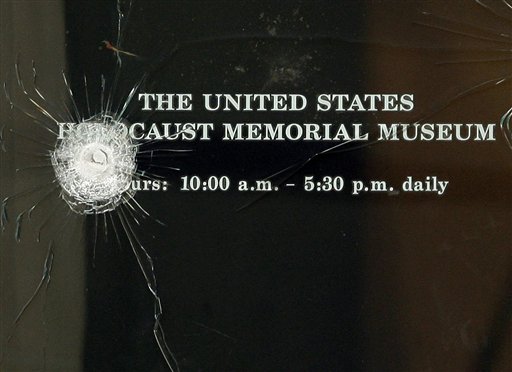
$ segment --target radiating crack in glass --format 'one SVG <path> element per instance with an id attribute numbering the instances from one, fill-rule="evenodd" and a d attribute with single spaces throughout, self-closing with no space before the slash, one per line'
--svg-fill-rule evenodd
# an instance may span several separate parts
<path id="1" fill-rule="evenodd" d="M 504 31 L 498 31 L 485 28 L 459 21 L 437 16 L 425 10 L 420 13 L 426 17 L 426 21 L 415 21 L 411 23 L 424 27 L 430 28 L 468 38 L 503 44 L 507 46 L 505 49 L 501 47 L 483 48 L 472 48 L 456 47 L 452 48 L 440 47 L 418 47 L 422 49 L 448 49 L 485 52 L 505 52 L 509 56 L 496 58 L 451 60 L 437 62 L 436 64 L 448 64 L 501 63 L 512 62 L 512 38 L 508 29 Z M 309 164 L 320 159 L 325 156 L 358 150 L 386 142 L 382 140 L 375 140 L 360 144 L 351 145 L 358 139 L 349 139 L 321 150 L 304 159 L 285 167 L 266 177 L 265 180 L 273 180 L 275 185 L 280 186 L 296 175 Z M 463 99 L 468 96 L 508 83 L 512 80 L 512 74 L 509 72 L 498 78 L 486 80 L 462 90 L 447 100 L 438 104 L 427 113 L 414 121 L 411 126 L 423 123 L 430 118 L 441 112 L 455 102 Z M 503 134 L 510 148 L 512 139 L 510 120 L 512 107 L 505 114 L 501 119 L 500 124 Z M 492 14 L 507 21 L 512 22 L 512 13 L 503 14 L 485 2 L 478 0 L 473 0 L 481 7 Z M 271 191 L 261 193 L 255 198 L 238 208 L 237 211 L 242 211 L 271 193 Z M 363 39 L 343 38 L 342 42 L 349 42 L 366 43 Z M 400 44 L 385 42 L 380 45 L 393 48 L 401 48 Z M 472 28 L 472 33 L 456 27 L 463 26 Z M 500 0 L 511 10 L 512 6 L 505 0 Z M 409 128 L 405 126 L 398 130 L 398 134 L 405 131 Z M 315 40 L 325 38 L 322 36 L 315 36 Z M 434 19 L 436 23 L 428 23 Z M 367 42 L 371 44 L 372 40 Z"/>
<path id="2" fill-rule="evenodd" d="M 161 320 L 163 313 L 161 302 L 158 292 L 152 259 L 137 237 L 130 219 L 140 226 L 140 220 L 152 218 L 135 198 L 135 192 L 131 187 L 132 181 L 144 179 L 154 180 L 159 176 L 149 173 L 147 169 L 160 167 L 150 163 L 146 169 L 140 169 L 138 160 L 151 161 L 152 157 L 162 151 L 167 156 L 187 150 L 160 149 L 142 150 L 148 142 L 135 143 L 128 135 L 127 122 L 124 115 L 140 85 L 142 80 L 135 85 L 117 112 L 112 112 L 113 100 L 111 93 L 106 97 L 106 83 L 103 77 L 101 87 L 101 110 L 87 119 L 81 114 L 74 100 L 73 92 L 63 73 L 63 80 L 72 104 L 71 110 L 67 109 L 67 115 L 53 114 L 40 90 L 34 85 L 41 102 L 36 101 L 37 97 L 32 97 L 25 87 L 18 61 L 15 66 L 18 85 L 27 99 L 44 118 L 40 118 L 11 100 L 8 87 L 4 84 L 5 95 L 11 107 L 19 110 L 26 115 L 35 123 L 44 128 L 54 135 L 55 143 L 44 142 L 10 129 L 12 133 L 44 147 L 41 157 L 46 160 L 45 164 L 16 169 L 34 171 L 34 167 L 52 169 L 56 177 L 45 185 L 37 185 L 3 199 L 1 205 L 1 226 L 3 231 L 9 220 L 9 203 L 14 199 L 39 194 L 42 190 L 47 192 L 28 208 L 17 214 L 16 218 L 15 237 L 16 241 L 20 241 L 23 221 L 25 216 L 30 220 L 32 214 L 41 203 L 58 191 L 59 197 L 63 199 L 71 210 L 80 215 L 93 215 L 95 219 L 95 232 L 93 251 L 96 245 L 99 215 L 103 215 L 105 235 L 110 224 L 118 242 L 121 243 L 119 225 L 127 238 L 154 300 L 154 337 L 168 366 L 171 371 L 178 371 L 179 367 L 166 342 Z M 22 316 L 39 292 L 43 282 L 49 279 L 53 257 L 53 252 L 45 265 L 43 277 L 34 294 L 22 308 L 14 323 L 18 323 Z M 67 123 L 77 123 L 66 128 L 65 136 L 61 139 L 57 138 L 58 125 L 60 121 L 57 117 Z M 38 229 L 38 240 L 50 217 Z M 34 66 L 34 81 L 37 81 L 37 73 Z M 168 169 L 180 170 L 175 167 L 164 167 Z M 88 79 L 84 78 L 85 90 Z M 86 109 L 90 114 L 90 106 Z"/>
<path id="3" fill-rule="evenodd" d="M 117 40 L 110 50 L 115 53 L 117 68 L 108 93 L 106 79 L 102 76 L 100 96 L 101 107 L 95 113 L 90 106 L 88 81 L 85 75 L 83 80 L 86 102 L 87 114 L 81 114 L 66 75 L 62 75 L 67 95 L 61 102 L 49 102 L 38 87 L 35 63 L 32 64 L 32 95 L 26 88 L 19 69 L 19 61 L 15 65 L 16 81 L 20 90 L 36 112 L 26 109 L 10 98 L 9 90 L 4 82 L 4 92 L 10 106 L 28 116 L 33 124 L 55 136 L 55 142 L 46 142 L 21 133 L 10 127 L 9 132 L 42 147 L 41 153 L 29 154 L 45 163 L 17 169 L 17 173 L 27 170 L 33 172 L 48 169 L 55 171 L 55 178 L 45 184 L 35 186 L 3 199 L 1 205 L 0 223 L 3 231 L 9 219 L 8 204 L 13 199 L 38 196 L 38 200 L 29 207 L 16 215 L 15 240 L 20 241 L 22 234 L 22 226 L 26 216 L 30 223 L 33 212 L 43 203 L 56 194 L 79 216 L 93 215 L 95 220 L 95 243 L 101 223 L 106 234 L 110 225 L 118 243 L 122 244 L 121 233 L 127 238 L 154 301 L 154 337 L 170 371 L 179 371 L 178 363 L 167 344 L 161 320 L 163 313 L 162 304 L 158 292 L 153 260 L 136 235 L 133 224 L 141 225 L 141 220 L 153 217 L 135 200 L 135 192 L 128 187 L 132 180 L 161 178 L 158 174 L 150 173 L 150 169 L 177 169 L 151 164 L 144 170 L 139 168 L 139 158 L 149 162 L 158 157 L 165 157 L 179 151 L 171 149 L 142 149 L 153 141 L 135 143 L 120 130 L 129 123 L 128 107 L 143 78 L 136 84 L 123 102 L 115 110 L 113 93 L 117 87 L 124 53 L 128 58 L 137 54 L 123 51 L 123 40 L 134 1 L 117 1 Z M 433 29 L 466 38 L 488 42 L 487 46 L 467 47 L 449 47 L 414 45 L 405 45 L 389 40 L 375 40 L 354 36 L 343 37 L 328 35 L 295 36 L 275 31 L 269 34 L 229 36 L 183 41 L 176 45 L 149 75 L 158 75 L 161 66 L 165 66 L 184 48 L 226 41 L 297 41 L 302 43 L 324 41 L 376 45 L 391 48 L 405 48 L 435 50 L 476 51 L 493 55 L 479 59 L 464 59 L 440 61 L 436 64 L 502 64 L 512 62 L 512 40 L 509 30 L 494 30 L 422 11 L 424 19 L 413 22 L 419 27 Z M 382 142 L 374 141 L 360 145 L 350 146 L 354 140 L 348 140 L 326 148 L 275 172 L 267 179 L 279 179 L 278 184 L 282 184 L 302 170 L 306 165 L 328 155 L 365 148 Z M 462 90 L 417 119 L 414 124 L 423 122 L 458 100 L 473 94 L 510 82 L 512 75 L 507 73 L 498 78 L 488 79 Z M 21 309 L 14 322 L 15 327 L 44 284 L 48 285 L 53 261 L 53 252 L 50 244 L 44 266 L 43 275 L 34 293 Z M 495 3 L 478 0 L 473 0 L 483 11 L 510 22 L 512 6 L 507 0 L 500 0 L 505 10 L 496 8 Z M 511 107 L 501 118 L 500 125 L 507 144 L 512 150 L 512 136 L 510 120 L 512 113 Z M 56 140 L 59 122 L 75 122 L 80 124 L 68 132 L 68 136 L 61 140 Z M 6 125 L 0 129 L 0 144 L 3 151 L 12 151 L 6 147 Z M 50 213 L 38 229 L 38 241 L 42 231 L 51 219 Z M 263 85 L 264 90 L 270 85 L 267 80 Z M 89 187 L 92 181 L 96 181 L 96 187 Z M 70 108 L 65 104 L 66 100 L 72 103 Z M 253 201 L 240 208 L 247 208 Z"/>
<path id="4" fill-rule="evenodd" d="M 95 251 L 99 227 L 99 216 L 103 216 L 103 228 L 106 236 L 110 225 L 118 243 L 122 245 L 121 233 L 127 238 L 154 301 L 154 338 L 170 371 L 179 371 L 179 366 L 166 341 L 162 323 L 163 309 L 158 292 L 154 265 L 151 257 L 136 235 L 133 224 L 140 225 L 142 220 L 152 219 L 160 224 L 164 224 L 150 215 L 135 198 L 135 192 L 131 187 L 132 181 L 164 179 L 148 170 L 162 167 L 152 163 L 153 158 L 162 155 L 167 157 L 189 150 L 159 149 L 143 149 L 153 141 L 134 141 L 128 135 L 127 129 L 130 103 L 143 81 L 144 76 L 135 84 L 124 101 L 114 108 L 114 94 L 116 90 L 122 64 L 121 44 L 127 16 L 130 12 L 132 3 L 119 0 L 117 6 L 118 18 L 116 48 L 115 52 L 117 67 L 109 89 L 105 77 L 101 76 L 100 107 L 95 113 L 91 108 L 87 76 L 83 80 L 86 103 L 85 115 L 79 108 L 66 74 L 62 71 L 62 79 L 66 96 L 58 103 L 47 100 L 37 83 L 38 77 L 35 62 L 32 62 L 32 87 L 28 88 L 22 76 L 19 59 L 15 62 L 16 85 L 32 108 L 27 108 L 11 99 L 10 89 L 4 81 L 3 87 L 6 98 L 12 110 L 17 110 L 30 118 L 30 122 L 50 133 L 54 140 L 48 141 L 18 132 L 15 128 L 7 128 L 11 134 L 42 147 L 41 153 L 27 153 L 45 163 L 16 169 L 16 172 L 25 171 L 35 172 L 41 169 L 53 170 L 54 178 L 44 185 L 39 184 L 4 198 L 1 203 L 0 221 L 3 232 L 10 219 L 9 204 L 16 199 L 37 198 L 30 206 L 15 216 L 15 240 L 19 242 L 22 237 L 22 227 L 27 216 L 30 224 L 33 212 L 43 203 L 56 195 L 67 203 L 68 208 L 67 215 L 71 210 L 83 219 L 88 215 L 93 215 L 95 226 L 93 252 Z M 42 277 L 33 294 L 21 309 L 13 324 L 13 331 L 45 283 L 49 283 L 54 256 L 51 243 L 45 263 Z M 37 229 L 37 241 L 41 238 L 41 233 L 48 225 L 55 213 L 62 211 L 55 207 Z M 7 146 L 5 122 L 0 131 L 2 151 L 12 151 Z M 75 123 L 66 128 L 63 138 L 58 137 L 61 123 Z M 170 170 L 180 170 L 175 167 L 163 167 Z M 7 342 L 12 339 L 12 333 Z"/>
<path id="5" fill-rule="evenodd" d="M 512 75 L 506 68 L 512 61 L 512 38 L 510 34 L 510 29 L 491 29 L 461 21 L 455 18 L 441 17 L 427 11 L 422 11 L 423 20 L 411 21 L 415 25 L 455 35 L 465 39 L 472 39 L 486 42 L 485 46 L 469 46 L 465 44 L 460 44 L 456 46 L 420 45 L 403 44 L 390 40 L 373 40 L 362 37 L 347 35 L 343 37 L 328 35 L 297 36 L 280 32 L 276 30 L 269 34 L 224 36 L 181 41 L 172 48 L 163 61 L 150 75 L 158 76 L 163 68 L 166 68 L 179 52 L 187 48 L 198 47 L 216 42 L 238 41 L 243 42 L 257 42 L 262 40 L 273 41 L 294 41 L 304 43 L 324 41 L 373 45 L 390 48 L 400 48 L 433 51 L 477 52 L 490 56 L 478 59 L 472 58 L 465 58 L 436 61 L 435 65 L 464 64 L 476 65 L 485 64 L 491 66 L 497 64 L 502 67 L 503 75 L 496 78 L 488 78 L 462 89 L 451 97 L 434 105 L 425 113 L 415 120 L 411 125 L 420 124 L 440 113 L 455 102 L 463 100 L 467 97 L 510 83 Z M 385 142 L 377 140 L 362 144 L 352 143 L 356 140 L 348 140 L 326 148 L 309 156 L 304 159 L 285 167 L 270 175 L 266 179 L 278 179 L 277 185 L 281 185 L 298 173 L 309 164 L 326 156 L 344 152 L 353 151 L 373 146 Z M 506 6 L 505 11 L 496 9 L 493 3 L 475 0 L 482 10 L 508 22 L 512 20 L 510 11 L 512 7 L 510 3 L 505 0 L 501 0 L 502 4 Z M 510 109 L 503 117 L 501 121 L 501 127 L 509 147 L 511 142 L 510 119 Z M 242 206 L 239 210 L 243 210 L 269 193 L 261 193 L 256 199 Z M 264 82 L 262 90 L 267 89 L 272 80 Z M 402 131 L 406 130 L 405 126 Z"/>
<path id="6" fill-rule="evenodd" d="M 37 71 L 33 63 L 34 79 L 33 90 L 37 93 L 37 97 L 30 95 L 21 76 L 19 61 L 15 65 L 17 83 L 23 94 L 43 118 L 39 117 L 12 100 L 7 86 L 4 82 L 5 95 L 12 109 L 17 109 L 30 118 L 32 122 L 50 132 L 54 137 L 54 143 L 46 142 L 18 132 L 10 127 L 10 132 L 43 147 L 42 153 L 33 155 L 44 159 L 47 163 L 16 169 L 16 171 L 42 169 L 53 169 L 55 178 L 46 184 L 32 187 L 3 199 L 1 205 L 1 226 L 3 231 L 9 221 L 9 203 L 15 199 L 45 193 L 29 207 L 16 215 L 15 239 L 19 242 L 22 235 L 22 226 L 26 215 L 30 223 L 32 214 L 40 204 L 58 192 L 58 196 L 65 201 L 70 210 L 80 215 L 95 215 L 95 234 L 93 250 L 95 250 L 98 228 L 98 216 L 103 214 L 105 235 L 110 224 L 118 242 L 121 243 L 118 226 L 122 227 L 123 232 L 128 239 L 150 292 L 154 299 L 154 336 L 158 346 L 170 370 L 178 371 L 179 367 L 166 342 L 161 320 L 163 312 L 161 301 L 158 295 L 153 263 L 151 258 L 136 236 L 130 219 L 140 226 L 140 220 L 152 217 L 135 199 L 135 192 L 131 187 L 132 181 L 144 179 L 155 180 L 157 176 L 147 171 L 158 166 L 150 163 L 148 168 L 140 169 L 138 160 L 151 161 L 152 157 L 162 151 L 167 156 L 187 150 L 160 149 L 142 150 L 147 142 L 134 143 L 127 133 L 127 124 L 124 115 L 141 83 L 142 78 L 132 89 L 123 103 L 116 112 L 112 112 L 113 98 L 111 93 L 106 96 L 106 83 L 103 77 L 101 85 L 101 110 L 87 119 L 80 113 L 65 74 L 61 75 L 71 102 L 71 110 L 67 107 L 64 114 L 53 113 L 48 102 L 37 86 Z M 45 263 L 44 274 L 33 295 L 22 308 L 14 323 L 18 324 L 22 316 L 39 292 L 44 282 L 49 280 L 53 258 L 53 251 Z M 63 138 L 58 140 L 58 126 L 60 122 L 77 123 L 68 127 Z M 52 217 L 51 213 L 38 229 L 38 242 L 42 231 Z M 87 113 L 91 113 L 87 97 Z M 84 76 L 84 84 L 87 91 L 87 80 Z M 179 170 L 175 166 L 165 168 Z"/>
<path id="7" fill-rule="evenodd" d="M 27 309 L 37 296 L 44 285 L 47 290 L 50 283 L 51 277 L 51 273 L 53 262 L 54 257 L 53 246 L 53 241 L 50 241 L 48 248 L 47 254 L 45 259 L 44 264 L 43 274 L 32 295 L 22 307 L 15 319 L 12 326 L 16 327 Z M 14 328 L 8 338 L 8 342 L 10 341 L 14 334 Z"/>

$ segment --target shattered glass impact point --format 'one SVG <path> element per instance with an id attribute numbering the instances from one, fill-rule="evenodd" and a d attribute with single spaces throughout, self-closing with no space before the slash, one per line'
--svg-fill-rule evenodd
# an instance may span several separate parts
<path id="1" fill-rule="evenodd" d="M 136 170 L 136 158 L 137 148 L 128 134 L 126 124 L 106 114 L 98 114 L 76 125 L 70 126 L 66 131 L 64 137 L 60 139 L 51 155 L 51 159 L 57 180 L 62 188 L 61 196 L 74 212 L 81 214 L 97 214 L 111 211 L 121 204 L 133 198 L 135 191 L 131 189 L 131 183 Z"/>

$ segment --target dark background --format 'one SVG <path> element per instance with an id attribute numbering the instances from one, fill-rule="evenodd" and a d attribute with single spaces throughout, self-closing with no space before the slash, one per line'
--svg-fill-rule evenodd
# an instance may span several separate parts
<path id="1" fill-rule="evenodd" d="M 170 345 L 184 370 L 242 370 L 359 369 L 363 367 L 361 323 L 362 253 L 357 247 L 363 245 L 364 227 L 360 222 L 365 208 L 347 195 L 311 195 L 298 191 L 284 191 L 278 195 L 270 195 L 241 211 L 235 210 L 258 197 L 232 191 L 225 193 L 185 193 L 177 191 L 175 187 L 164 195 L 146 194 L 139 199 L 151 213 L 168 224 L 165 228 L 149 221 L 139 235 L 155 259 L 157 277 L 165 312 L 165 325 Z M 191 92 L 196 99 L 194 113 L 160 114 L 147 119 L 137 111 L 132 120 L 158 121 L 260 121 L 265 122 L 314 120 L 314 110 L 301 114 L 265 113 L 205 113 L 201 107 L 201 93 L 290 92 L 308 94 L 311 101 L 316 92 L 331 91 L 342 85 L 344 93 L 358 91 L 362 72 L 358 62 L 362 48 L 335 39 L 337 35 L 328 29 L 339 22 L 348 29 L 358 30 L 363 4 L 338 4 L 328 13 L 316 4 L 278 4 L 274 2 L 175 3 L 153 2 L 135 8 L 138 15 L 130 19 L 124 46 L 145 57 L 137 64 L 126 61 L 139 77 L 149 65 L 151 73 L 145 92 Z M 88 272 L 89 297 L 85 363 L 89 370 L 161 370 L 162 360 L 152 337 L 152 301 L 129 249 L 116 250 L 116 241 L 97 244 L 96 267 Z M 262 179 L 325 148 L 326 144 L 220 142 L 221 133 L 217 129 L 213 142 L 188 144 L 196 152 L 184 159 L 164 159 L 167 165 L 178 164 L 188 175 L 229 175 L 235 188 L 238 179 Z M 90 58 L 90 50 L 106 35 L 91 25 L 103 24 L 96 19 L 101 12 L 91 12 L 87 3 L 87 19 L 80 7 L 68 6 L 69 41 L 71 66 Z M 364 152 L 353 152 L 342 158 L 325 159 L 301 171 L 309 173 L 354 175 L 361 166 Z M 308 27 L 324 27 L 331 40 L 312 38 Z M 272 40 L 268 27 L 285 28 L 286 40 Z M 96 57 L 100 64 L 112 66 L 112 55 L 104 51 Z M 305 14 L 314 21 L 298 21 Z M 169 174 L 171 181 L 177 181 L 179 175 Z M 300 184 L 300 175 L 292 180 Z M 172 52 L 178 42 L 180 50 Z M 106 17 L 105 24 L 113 23 Z"/>
<path id="2" fill-rule="evenodd" d="M 512 154 L 502 137 L 490 143 L 384 143 L 318 158 L 283 176 L 300 185 L 305 175 L 341 175 L 346 179 L 384 179 L 397 186 L 409 175 L 421 178 L 434 175 L 451 182 L 445 195 L 349 195 L 348 188 L 340 193 L 305 193 L 298 188 L 262 195 L 235 192 L 178 192 L 177 187 L 180 175 L 228 175 L 235 186 L 239 179 L 260 180 L 329 147 L 329 143 L 221 142 L 216 134 L 213 141 L 185 145 L 195 151 L 188 156 L 161 159 L 159 165 L 180 166 L 182 173 L 158 172 L 172 183 L 169 192 L 137 193 L 137 200 L 166 227 L 148 219 L 136 228 L 138 238 L 153 258 L 164 311 L 163 322 L 168 342 L 183 371 L 454 371 L 507 370 L 510 366 L 510 277 L 512 197 Z M 146 72 L 148 77 L 141 90 L 147 92 L 192 93 L 197 101 L 193 113 L 142 114 L 135 103 L 127 119 L 134 121 L 263 122 L 364 122 L 370 132 L 375 122 L 496 123 L 511 105 L 510 81 L 496 86 L 479 84 L 511 75 L 510 42 L 498 34 L 510 31 L 510 15 L 504 7 L 485 8 L 472 1 L 220 1 L 135 1 L 123 24 L 121 49 L 137 54 L 137 58 L 125 57 L 113 97 L 119 102 Z M 68 291 L 49 288 L 66 306 L 47 307 L 53 325 L 83 335 L 78 371 L 163 371 L 167 369 L 153 337 L 153 302 L 125 236 L 120 243 L 91 217 L 87 220 L 85 240 L 69 238 L 63 243 L 71 256 L 83 244 L 86 273 L 82 288 L 72 271 L 51 280 L 69 283 Z M 100 74 L 110 87 L 116 79 L 116 55 L 102 47 L 102 40 L 117 41 L 117 14 L 115 1 L 66 1 L 61 11 L 65 24 L 65 58 L 78 107 L 86 107 L 82 80 L 87 76 L 92 107 L 99 106 Z M 299 113 L 205 113 L 200 108 L 201 93 L 299 93 L 307 96 L 312 107 L 317 93 L 415 93 L 415 108 L 413 113 Z M 83 333 L 62 314 L 78 312 L 65 297 L 69 291 L 83 297 Z M 64 355 L 54 361 L 54 370 L 70 370 L 64 339 L 55 345 Z M 20 329 L 35 329 L 36 320 L 25 320 Z M 157 143 L 153 148 L 186 146 Z M 21 357 L 11 364 L 22 369 Z M 6 246 L 13 249 L 14 243 L 6 238 Z M 67 259 L 56 252 L 55 261 Z"/>

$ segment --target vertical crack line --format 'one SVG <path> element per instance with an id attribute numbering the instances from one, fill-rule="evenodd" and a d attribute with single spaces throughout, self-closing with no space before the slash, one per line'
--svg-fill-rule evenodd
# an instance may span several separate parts
<path id="1" fill-rule="evenodd" d="M 12 324 L 12 328 L 7 339 L 7 344 L 9 344 L 20 321 L 28 308 L 38 295 L 45 282 L 47 287 L 51 279 L 51 271 L 52 271 L 54 255 L 53 250 L 53 239 L 49 244 L 47 253 L 44 264 L 43 273 L 41 278 L 32 295 L 31 296 L 22 307 Z M 3 355 L 1 359 L 3 361 Z"/>
<path id="2" fill-rule="evenodd" d="M 49 119 L 53 121 L 54 123 L 58 125 L 59 121 L 36 101 L 32 98 L 26 89 L 24 85 L 19 67 L 19 63 L 18 60 L 15 64 L 15 71 L 17 83 L 22 92 L 26 97 L 37 109 L 40 112 Z"/>
<path id="3" fill-rule="evenodd" d="M 32 60 L 32 78 L 33 88 L 35 92 L 42 100 L 47 106 L 51 106 L 52 108 L 56 110 L 56 113 L 59 118 L 63 121 L 71 121 L 73 117 L 68 114 L 68 118 L 64 118 L 58 111 L 60 109 L 53 105 L 51 101 L 47 100 L 45 96 L 44 96 L 39 88 L 37 81 L 38 77 L 37 72 L 36 65 L 34 60 Z"/>
<path id="4" fill-rule="evenodd" d="M 101 84 L 100 93 L 100 111 L 101 113 L 105 113 L 105 103 L 104 99 L 105 99 L 106 80 L 103 74 L 101 74 L 101 79 L 100 86 Z"/>
<path id="5" fill-rule="evenodd" d="M 118 50 L 115 50 L 117 60 L 117 64 L 120 69 L 122 62 L 121 57 L 119 49 L 123 48 L 122 47 L 123 39 L 123 32 L 126 27 L 127 22 L 131 12 L 133 3 L 133 0 L 129 0 L 125 11 L 122 4 L 124 0 L 117 0 L 116 6 L 118 18 L 117 16 L 117 36 L 116 45 Z"/>
<path id="6" fill-rule="evenodd" d="M 144 75 L 133 87 L 127 97 L 125 101 L 121 110 L 115 110 L 120 112 L 114 115 L 114 119 L 115 121 L 119 121 L 122 117 L 132 100 L 134 96 L 138 89 L 145 79 Z"/>
<path id="7" fill-rule="evenodd" d="M 108 214 L 111 222 L 114 233 L 115 234 L 119 249 L 123 248 L 122 247 L 122 246 L 119 234 L 116 226 L 115 221 L 113 217 L 113 212 L 109 212 Z"/>
<path id="8" fill-rule="evenodd" d="M 501 119 L 500 124 L 502 132 L 507 142 L 510 149 L 512 149 L 512 131 L 511 124 L 512 110 L 512 106 L 503 116 Z"/>
<path id="9" fill-rule="evenodd" d="M 165 361 L 170 370 L 174 372 L 179 372 L 179 365 L 174 355 L 170 350 L 165 338 L 165 335 L 161 320 L 163 313 L 161 302 L 157 289 L 157 284 L 153 260 L 149 254 L 138 239 L 125 213 L 123 204 L 119 208 L 118 216 L 123 227 L 140 269 L 145 279 L 146 284 L 154 299 L 154 320 L 153 333 L 158 346 Z"/>
<path id="10" fill-rule="evenodd" d="M 98 235 L 98 215 L 96 212 L 94 215 L 94 231 L 93 250 L 93 257 L 92 265 L 94 269 L 95 267 L 96 254 L 96 250 Z"/>
<path id="11" fill-rule="evenodd" d="M 67 92 L 71 101 L 74 110 L 76 115 L 76 118 L 78 122 L 82 122 L 84 118 L 82 116 L 79 112 L 74 96 L 73 92 L 68 81 L 66 74 L 64 70 L 62 70 L 62 77 L 65 85 L 67 89 Z"/>
<path id="12" fill-rule="evenodd" d="M 89 96 L 87 78 L 85 74 L 83 76 L 83 80 L 85 96 L 86 103 L 87 109 L 88 117 L 92 117 L 91 109 L 90 105 L 90 101 Z"/>
<path id="13" fill-rule="evenodd" d="M 108 242 L 108 233 L 107 218 L 106 213 L 103 213 L 103 229 L 104 233 L 105 241 Z"/>

